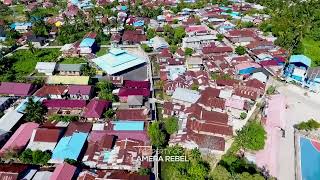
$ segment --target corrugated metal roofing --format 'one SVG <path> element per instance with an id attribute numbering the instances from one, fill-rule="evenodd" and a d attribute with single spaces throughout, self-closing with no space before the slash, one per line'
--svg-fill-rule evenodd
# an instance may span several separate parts
<path id="1" fill-rule="evenodd" d="M 77 160 L 80 153 L 87 138 L 88 134 L 89 133 L 78 132 L 74 132 L 72 135 L 72 136 L 63 137 L 58 143 L 54 150 L 53 149 L 52 158 L 53 162 L 57 161 L 60 162 L 68 158 L 69 159 Z"/>

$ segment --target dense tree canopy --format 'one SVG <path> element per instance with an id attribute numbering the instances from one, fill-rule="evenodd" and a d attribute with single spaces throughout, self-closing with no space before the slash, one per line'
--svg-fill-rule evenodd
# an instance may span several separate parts
<path id="1" fill-rule="evenodd" d="M 170 118 L 166 118 L 162 121 L 164 121 L 164 125 L 165 129 L 168 134 L 172 134 L 178 131 L 179 126 L 178 125 L 178 119 L 175 117 L 168 117 Z"/>
<path id="2" fill-rule="evenodd" d="M 189 152 L 183 149 L 182 147 L 178 146 L 174 146 L 170 147 L 167 147 L 162 155 L 163 156 L 187 156 L 189 160 L 190 161 L 184 162 L 163 162 L 162 165 L 161 179 L 180 179 L 195 180 L 193 179 L 202 180 L 207 179 L 210 168 L 210 166 L 204 161 L 203 160 L 198 149 L 194 149 Z"/>
<path id="3" fill-rule="evenodd" d="M 39 123 L 43 123 L 44 119 L 44 116 L 46 112 L 46 108 L 44 107 L 40 101 L 35 101 L 31 98 L 29 98 L 26 106 L 25 113 L 25 117 L 27 121 L 29 121 Z"/>
<path id="4" fill-rule="evenodd" d="M 148 130 L 148 134 L 151 140 L 152 145 L 158 148 L 164 146 L 166 142 L 166 137 L 165 133 L 161 130 L 161 124 L 158 122 L 153 122 L 153 123 L 149 125 Z"/>
<path id="5" fill-rule="evenodd" d="M 302 122 L 298 124 L 297 123 L 294 127 L 298 129 L 299 130 L 304 130 L 309 131 L 314 130 L 320 128 L 320 123 L 319 123 L 315 120 L 313 119 L 311 119 L 305 122 Z"/>
<path id="6" fill-rule="evenodd" d="M 19 157 L 19 160 L 24 163 L 29 164 L 45 165 L 51 158 L 51 152 L 37 150 L 33 151 L 30 149 L 25 149 L 27 150 L 23 151 Z"/>
<path id="7" fill-rule="evenodd" d="M 245 149 L 252 150 L 260 150 L 264 148 L 266 136 L 266 133 L 264 129 L 260 123 L 256 121 L 249 121 L 239 132 L 238 130 L 236 140 L 239 144 L 239 145 Z"/>

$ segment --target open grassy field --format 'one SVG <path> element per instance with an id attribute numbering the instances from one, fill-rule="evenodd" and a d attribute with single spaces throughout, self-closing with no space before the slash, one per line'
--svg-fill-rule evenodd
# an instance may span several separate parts
<path id="1" fill-rule="evenodd" d="M 100 48 L 99 51 L 96 52 L 96 55 L 99 57 L 106 54 L 108 49 L 109 48 Z"/>
<path id="2" fill-rule="evenodd" d="M 83 58 L 71 57 L 67 57 L 69 58 L 63 58 L 61 62 L 60 60 L 60 63 L 67 64 L 75 64 L 86 63 L 85 59 Z"/>
<path id="3" fill-rule="evenodd" d="M 312 66 L 320 66 L 320 41 L 315 41 L 311 39 L 305 39 L 301 42 L 303 42 L 303 49 L 304 55 L 305 55 L 310 58 L 311 58 L 312 62 Z"/>
<path id="4" fill-rule="evenodd" d="M 9 73 L 14 75 L 14 80 L 20 80 L 34 71 L 36 66 L 37 62 L 55 62 L 59 56 L 60 54 L 59 49 L 39 49 L 32 53 L 31 51 L 27 50 L 19 50 L 15 52 L 12 56 L 8 57 L 8 63 L 10 67 L 9 71 L 5 72 L 2 72 L 0 76 L 0 81 L 7 81 L 6 77 Z"/>

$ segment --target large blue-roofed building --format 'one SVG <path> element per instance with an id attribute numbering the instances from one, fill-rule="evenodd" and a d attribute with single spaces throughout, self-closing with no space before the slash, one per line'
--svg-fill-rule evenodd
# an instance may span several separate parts
<path id="1" fill-rule="evenodd" d="M 66 136 L 62 138 L 61 139 L 56 146 L 52 153 L 52 157 L 50 161 L 48 162 L 53 163 L 61 163 L 66 159 L 70 159 L 77 160 L 87 139 L 88 133 L 79 132 L 75 132 L 70 136 Z"/>
<path id="2" fill-rule="evenodd" d="M 111 48 L 108 54 L 102 56 L 92 60 L 97 66 L 110 75 L 116 74 L 139 65 L 145 64 L 145 60 L 132 54 L 131 54 L 124 50 L 117 48 Z"/>

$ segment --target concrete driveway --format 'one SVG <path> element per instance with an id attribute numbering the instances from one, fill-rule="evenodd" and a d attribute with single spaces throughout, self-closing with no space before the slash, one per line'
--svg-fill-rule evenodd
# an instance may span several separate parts
<path id="1" fill-rule="evenodd" d="M 320 94 L 308 93 L 308 95 L 305 94 L 307 91 L 302 88 L 289 84 L 284 84 L 277 82 L 273 82 L 278 86 L 277 90 L 282 94 L 285 95 L 288 107 L 286 110 L 286 138 L 281 138 L 280 142 L 279 163 L 279 180 L 295 180 L 295 162 L 294 139 L 294 132 L 293 125 L 313 118 L 316 120 L 320 121 Z"/>

